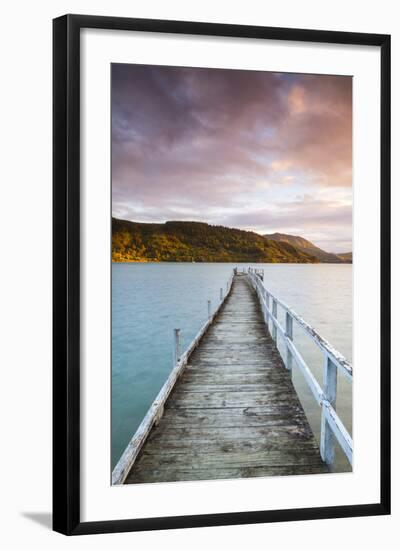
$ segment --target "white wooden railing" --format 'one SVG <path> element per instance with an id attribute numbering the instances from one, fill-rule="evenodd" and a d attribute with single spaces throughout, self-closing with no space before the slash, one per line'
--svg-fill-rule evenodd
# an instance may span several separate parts
<path id="1" fill-rule="evenodd" d="M 335 449 L 335 438 L 343 450 L 350 464 L 352 464 L 353 456 L 353 440 L 335 410 L 337 390 L 337 371 L 340 370 L 348 380 L 352 381 L 353 373 L 351 364 L 307 323 L 296 313 L 283 302 L 266 289 L 263 282 L 264 276 L 264 270 L 249 268 L 247 274 L 249 281 L 257 293 L 263 312 L 264 320 L 273 339 L 276 343 L 278 332 L 284 341 L 284 350 L 282 358 L 287 369 L 291 371 L 294 363 L 297 365 L 314 397 L 321 408 L 321 419 L 320 452 L 323 461 L 330 465 L 334 463 Z M 293 342 L 293 327 L 294 323 L 323 351 L 323 389 L 318 382 Z M 284 328 L 278 320 L 278 306 L 283 309 L 285 321 Z"/>
<path id="2" fill-rule="evenodd" d="M 198 345 L 201 339 L 215 318 L 226 299 L 230 293 L 235 272 L 234 270 L 226 284 L 226 289 L 220 288 L 219 302 L 214 312 L 211 309 L 211 301 L 207 300 L 207 319 L 193 340 L 185 351 L 181 354 L 181 329 L 178 328 L 174 329 L 173 367 L 167 379 L 149 409 L 137 430 L 131 439 L 121 457 L 112 472 L 112 485 L 118 485 L 123 484 L 153 426 L 158 424 L 164 412 L 164 405 L 177 381 L 182 374 L 188 362 L 191 355 Z"/>

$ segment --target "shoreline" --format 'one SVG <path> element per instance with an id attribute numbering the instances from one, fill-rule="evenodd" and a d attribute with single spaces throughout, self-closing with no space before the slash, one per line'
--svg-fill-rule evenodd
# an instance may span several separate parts
<path id="1" fill-rule="evenodd" d="M 284 262 L 277 262 L 255 261 L 251 260 L 227 261 L 198 261 L 194 262 L 188 261 L 160 260 L 130 260 L 118 261 L 112 260 L 111 264 L 182 264 L 239 264 L 282 265 L 352 265 L 353 262 Z"/>

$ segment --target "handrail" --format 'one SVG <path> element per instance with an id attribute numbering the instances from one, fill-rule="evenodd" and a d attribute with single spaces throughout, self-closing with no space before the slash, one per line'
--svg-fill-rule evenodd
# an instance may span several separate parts
<path id="1" fill-rule="evenodd" d="M 258 296 L 264 315 L 264 320 L 273 339 L 277 341 L 277 332 L 279 332 L 285 343 L 286 357 L 282 357 L 287 369 L 291 371 L 293 359 L 302 373 L 314 397 L 321 409 L 321 427 L 320 450 L 323 461 L 331 465 L 334 461 L 334 440 L 336 439 L 343 450 L 350 464 L 352 464 L 353 450 L 353 443 L 350 435 L 335 410 L 337 389 L 337 372 L 338 368 L 352 382 L 353 372 L 351 364 L 312 327 L 294 311 L 265 288 L 263 281 L 264 271 L 248 268 L 247 276 Z M 321 387 L 293 342 L 293 320 L 323 352 L 324 356 L 323 389 Z M 279 304 L 285 312 L 285 329 L 277 319 L 277 308 Z M 272 324 L 270 331 L 269 323 L 270 319 Z M 272 302 L 272 309 L 270 305 L 270 298 Z"/>
<path id="2" fill-rule="evenodd" d="M 352 379 L 353 373 L 352 366 L 346 358 L 338 351 L 325 339 L 309 324 L 283 301 L 275 296 L 269 291 L 265 287 L 259 277 L 257 277 L 256 284 L 261 286 L 263 290 L 285 310 L 289 313 L 294 320 L 296 320 L 300 328 L 311 337 L 320 349 L 327 353 L 332 361 L 336 364 L 347 378 Z M 252 270 L 247 273 L 252 274 L 257 273 Z"/>
<path id="3" fill-rule="evenodd" d="M 179 353 L 180 347 L 180 329 L 174 329 L 175 341 L 174 351 L 173 368 L 168 377 L 138 428 L 128 444 L 126 448 L 112 472 L 112 485 L 116 485 L 123 484 L 154 424 L 158 424 L 164 412 L 164 405 L 167 399 L 186 366 L 191 355 L 199 343 L 202 337 L 212 323 L 226 299 L 230 293 L 235 272 L 232 273 L 226 285 L 226 290 L 220 289 L 220 301 L 215 311 L 211 313 L 210 299 L 208 302 L 208 313 L 207 320 L 201 328 L 186 350 L 181 354 Z"/>

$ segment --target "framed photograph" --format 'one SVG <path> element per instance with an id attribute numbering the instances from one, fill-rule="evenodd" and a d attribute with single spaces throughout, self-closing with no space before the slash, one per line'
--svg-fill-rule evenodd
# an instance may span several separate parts
<path id="1" fill-rule="evenodd" d="M 54 530 L 68 535 L 390 514 L 390 35 L 73 15 L 54 19 L 54 481 Z"/>

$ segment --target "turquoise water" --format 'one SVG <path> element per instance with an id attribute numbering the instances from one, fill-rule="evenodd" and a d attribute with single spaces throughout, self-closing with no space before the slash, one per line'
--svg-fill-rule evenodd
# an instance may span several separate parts
<path id="1" fill-rule="evenodd" d="M 352 266 L 345 264 L 245 264 L 136 263 L 134 264 L 112 264 L 112 467 L 116 464 L 125 448 L 172 369 L 173 328 L 181 328 L 182 350 L 186 348 L 207 318 L 207 299 L 211 300 L 213 309 L 218 305 L 220 288 L 225 286 L 234 267 L 262 267 L 265 271 L 265 286 L 274 294 L 289 305 L 347 358 L 352 360 Z M 301 375 L 295 367 L 293 374 L 293 381 L 315 435 L 319 438 L 320 420 L 320 409 L 316 404 Z M 303 334 L 294 328 L 294 340 L 318 380 L 322 381 L 322 354 L 316 346 L 311 344 Z M 352 404 L 352 385 L 339 375 L 337 411 L 347 427 L 351 432 Z M 335 470 L 340 471 L 348 470 L 347 461 L 338 450 Z"/>

